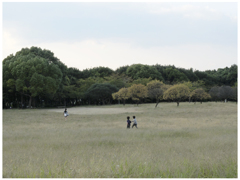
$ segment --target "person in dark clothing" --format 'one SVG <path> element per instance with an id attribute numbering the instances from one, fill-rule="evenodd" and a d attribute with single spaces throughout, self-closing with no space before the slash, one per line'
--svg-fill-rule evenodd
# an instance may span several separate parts
<path id="1" fill-rule="evenodd" d="M 129 120 L 130 118 L 128 115 L 127 120 L 127 128 L 130 128 L 131 124 L 131 121 Z"/>

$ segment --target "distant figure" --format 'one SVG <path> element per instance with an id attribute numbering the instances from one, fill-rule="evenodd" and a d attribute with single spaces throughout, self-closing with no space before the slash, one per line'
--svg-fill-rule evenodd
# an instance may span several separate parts
<path id="1" fill-rule="evenodd" d="M 137 129 L 138 127 L 137 126 L 137 122 L 135 116 L 133 116 L 133 120 L 134 122 L 132 126 L 132 129 L 135 125 Z"/>
<path id="2" fill-rule="evenodd" d="M 68 115 L 67 109 L 66 108 L 64 112 L 63 112 L 65 119 L 65 121 Z"/>
<path id="3" fill-rule="evenodd" d="M 129 120 L 130 118 L 128 115 L 127 120 L 127 128 L 130 128 L 131 124 L 131 121 Z"/>

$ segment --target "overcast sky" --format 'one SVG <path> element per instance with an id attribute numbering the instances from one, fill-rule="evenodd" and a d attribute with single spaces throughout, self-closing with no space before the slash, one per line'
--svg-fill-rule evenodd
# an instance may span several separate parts
<path id="1" fill-rule="evenodd" d="M 56 57 L 69 67 L 74 67 L 80 70 L 101 66 L 108 67 L 114 70 L 122 66 L 136 64 L 138 63 L 152 65 L 158 64 L 163 65 L 173 65 L 187 69 L 192 68 L 200 71 L 229 67 L 233 64 L 237 64 L 237 2 L 205 2 L 201 3 L 189 2 L 182 3 L 144 2 L 124 2 L 120 3 L 112 2 L 76 2 L 72 3 L 64 2 L 44 2 L 40 3 L 34 2 L 3 2 L 2 7 L 3 56 L 2 59 L 21 50 L 22 48 L 35 46 L 52 51 Z"/>

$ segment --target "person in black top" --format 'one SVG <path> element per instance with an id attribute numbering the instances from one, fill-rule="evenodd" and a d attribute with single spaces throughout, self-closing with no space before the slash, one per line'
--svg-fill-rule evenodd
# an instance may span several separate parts
<path id="1" fill-rule="evenodd" d="M 129 120 L 130 118 L 128 115 L 127 120 L 127 128 L 130 128 L 131 124 L 131 121 Z"/>

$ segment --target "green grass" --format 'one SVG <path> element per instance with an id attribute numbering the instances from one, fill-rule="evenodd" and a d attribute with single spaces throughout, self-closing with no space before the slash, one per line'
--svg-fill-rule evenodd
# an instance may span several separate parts
<path id="1" fill-rule="evenodd" d="M 210 102 L 201 104 L 185 103 L 181 103 L 178 108 L 175 103 L 160 103 L 158 108 L 154 108 L 155 104 L 129 105 L 96 106 L 88 108 L 101 107 L 107 109 L 111 112 L 120 108 L 126 109 L 126 113 L 106 114 L 96 114 L 100 110 L 96 108 L 96 113 L 90 114 L 79 114 L 71 112 L 71 108 L 68 109 L 70 115 L 66 122 L 62 113 L 44 109 L 40 110 L 3 110 L 3 177 L 8 178 L 96 178 L 160 178 L 237 178 L 237 107 L 236 103 L 220 103 Z M 139 129 L 126 129 L 126 116 L 137 116 L 138 125 Z M 137 112 L 131 113 L 132 108 Z"/>

